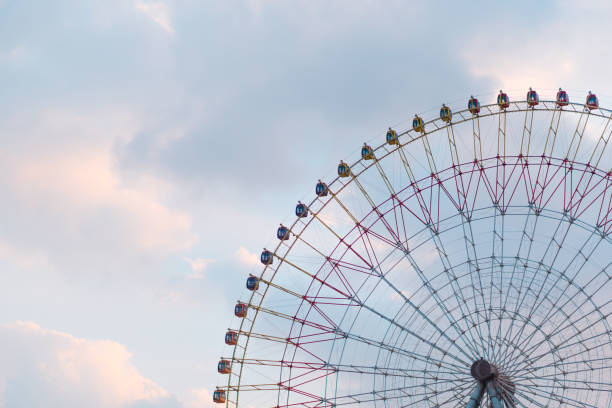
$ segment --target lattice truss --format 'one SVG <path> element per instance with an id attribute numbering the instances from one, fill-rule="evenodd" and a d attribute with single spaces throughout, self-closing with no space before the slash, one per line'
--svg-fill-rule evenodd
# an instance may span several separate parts
<path id="1" fill-rule="evenodd" d="M 383 143 L 373 150 L 373 158 L 347 164 L 350 174 L 327 183 L 328 196 L 316 197 L 308 206 L 308 215 L 287 226 L 291 236 L 272 249 L 273 263 L 265 266 L 258 278 L 258 288 L 249 293 L 247 317 L 233 321 L 238 343 L 222 358 L 230 361 L 231 372 L 222 377 L 227 407 L 432 407 L 493 406 L 492 395 L 483 390 L 481 399 L 469 400 L 484 386 L 469 373 L 473 363 L 482 358 L 496 368 L 497 405 L 508 407 L 612 407 L 611 289 L 612 159 L 609 148 L 612 113 L 604 108 L 590 111 L 578 103 L 559 108 L 553 101 L 543 101 L 535 107 L 516 101 L 504 110 L 495 105 L 483 106 L 479 116 L 466 111 L 455 113 L 450 124 L 438 119 L 424 123 L 424 132 L 398 130 L 398 144 Z"/>

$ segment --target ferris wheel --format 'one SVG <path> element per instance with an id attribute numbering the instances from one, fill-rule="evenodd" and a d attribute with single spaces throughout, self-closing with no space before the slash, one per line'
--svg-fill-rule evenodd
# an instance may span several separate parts
<path id="1" fill-rule="evenodd" d="M 612 334 L 608 320 L 612 311 L 612 152 L 607 147 L 612 131 L 612 111 L 600 108 L 596 95 L 589 92 L 584 103 L 573 103 L 561 88 L 553 100 L 541 100 L 532 88 L 524 99 L 512 100 L 501 90 L 495 103 L 484 105 L 471 96 L 467 109 L 455 112 L 443 104 L 439 116 L 428 121 L 415 115 L 410 128 L 385 131 L 378 146 L 363 145 L 359 160 L 339 163 L 335 180 L 316 182 L 313 201 L 296 205 L 294 222 L 277 227 L 277 244 L 261 252 L 262 272 L 245 279 L 249 297 L 236 303 L 234 326 L 224 335 L 227 351 L 218 364 L 221 381 L 213 395 L 214 402 L 230 407 L 505 407 L 612 407 Z"/>

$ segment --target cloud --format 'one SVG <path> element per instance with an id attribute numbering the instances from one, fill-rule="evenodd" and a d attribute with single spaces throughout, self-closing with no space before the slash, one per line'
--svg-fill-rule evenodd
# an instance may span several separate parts
<path id="1" fill-rule="evenodd" d="M 215 261 L 211 259 L 199 258 L 192 259 L 186 257 L 185 260 L 190 266 L 192 270 L 192 273 L 188 275 L 188 279 L 204 279 L 204 273 L 208 265 Z"/>
<path id="2" fill-rule="evenodd" d="M 12 63 L 17 62 L 27 57 L 28 53 L 27 49 L 22 45 L 17 45 L 7 52 L 0 52 L 0 62 L 7 62 Z"/>
<path id="3" fill-rule="evenodd" d="M 19 252 L 32 251 L 54 262 L 96 266 L 96 259 L 103 259 L 105 264 L 113 260 L 129 259 L 136 260 L 142 256 L 157 257 L 187 250 L 197 242 L 197 235 L 193 232 L 191 215 L 185 211 L 165 204 L 173 197 L 174 187 L 162 178 L 146 172 L 122 172 L 116 161 L 115 148 L 130 139 L 140 126 L 137 115 L 117 109 L 85 111 L 73 108 L 55 108 L 33 112 L 26 118 L 15 118 L 1 126 L 6 148 L 0 154 L 0 185 L 4 190 L 3 211 L 13 214 L 0 233 L 0 242 L 10 242 L 14 250 L 0 250 L 0 255 L 8 256 Z"/>
<path id="4" fill-rule="evenodd" d="M 132 355 L 124 346 L 114 341 L 79 338 L 64 332 L 42 328 L 34 322 L 18 322 L 11 324 L 0 325 L 0 345 L 3 351 L 0 355 L 0 407 L 36 407 L 59 406 L 66 408 L 80 407 L 103 408 L 214 408 L 211 391 L 203 388 L 186 390 L 181 397 L 172 395 L 160 385 L 142 375 L 132 362 Z"/>
<path id="5" fill-rule="evenodd" d="M 122 183 L 118 173 L 113 169 L 112 158 L 108 151 L 97 151 L 64 152 L 54 154 L 32 155 L 13 167 L 14 182 L 22 188 L 23 197 L 31 205 L 45 201 L 50 205 L 57 204 L 84 209 L 101 208 L 122 215 L 131 227 L 121 239 L 145 251 L 156 251 L 171 252 L 188 248 L 193 242 L 188 231 L 191 223 L 189 216 L 178 211 L 174 211 L 166 207 L 157 200 L 154 193 L 143 186 L 127 186 Z M 147 180 L 151 183 L 161 182 L 158 180 Z M 79 213 L 66 213 L 67 217 Z"/>
<path id="6" fill-rule="evenodd" d="M 135 4 L 136 9 L 140 11 L 161 27 L 165 31 L 168 33 L 174 33 L 174 29 L 170 22 L 169 13 L 168 8 L 166 4 L 160 1 L 153 1 L 137 0 Z"/>
<path id="7" fill-rule="evenodd" d="M 19 268 L 24 269 L 32 269 L 36 268 L 39 269 L 44 268 L 46 269 L 51 267 L 47 256 L 40 251 L 34 252 L 17 247 L 6 241 L 0 241 L 0 259 L 8 259 Z"/>
<path id="8" fill-rule="evenodd" d="M 0 393 L 0 406 L 13 407 L 29 406 L 36 407 L 48 406 L 106 408 L 141 406 L 161 407 L 180 406 L 175 398 L 159 385 L 143 376 L 132 363 L 131 355 L 123 345 L 109 340 L 94 340 L 78 338 L 66 333 L 42 328 L 31 322 L 19 322 L 0 326 L 0 346 L 3 351 L 0 355 Z"/>
<path id="9" fill-rule="evenodd" d="M 212 400 L 212 393 L 207 389 L 201 388 L 203 389 L 194 389 L 189 392 L 184 399 L 184 408 L 213 408 L 217 406 Z"/>
<path id="10" fill-rule="evenodd" d="M 246 248 L 241 246 L 236 250 L 234 254 L 236 259 L 241 265 L 249 267 L 259 266 L 259 257 L 257 254 L 249 252 Z"/>
<path id="11" fill-rule="evenodd" d="M 530 13 L 522 12 L 520 18 L 512 24 L 513 29 L 509 30 L 505 21 L 497 19 L 485 20 L 476 27 L 480 33 L 490 33 L 483 35 L 471 35 L 469 41 L 458 44 L 459 53 L 471 74 L 477 78 L 495 78 L 497 85 L 513 93 L 518 91 L 522 99 L 530 85 L 541 91 L 541 98 L 552 99 L 558 87 L 562 87 L 570 91 L 570 100 L 574 96 L 571 91 L 578 90 L 585 92 L 592 88 L 606 89 L 611 86 L 607 69 L 612 61 L 609 53 L 597 51 L 603 47 L 603 38 L 608 38 L 611 33 L 607 20 L 611 8 L 609 2 L 589 2 L 588 7 L 572 2 L 559 2 L 541 7 L 533 7 Z M 502 6 L 506 10 L 500 11 L 503 15 L 516 12 Z M 542 20 L 536 18 L 542 11 L 548 15 Z M 573 99 L 582 102 L 586 95 L 581 94 Z M 495 36 L 495 41 L 491 41 L 491 36 Z"/>

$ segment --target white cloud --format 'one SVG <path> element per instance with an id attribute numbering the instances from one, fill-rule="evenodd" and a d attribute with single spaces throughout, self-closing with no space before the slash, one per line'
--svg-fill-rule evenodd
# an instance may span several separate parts
<path id="1" fill-rule="evenodd" d="M 188 279 L 204 279 L 204 273 L 208 265 L 215 261 L 211 259 L 199 258 L 200 257 L 192 259 L 185 257 L 185 261 L 189 264 L 192 270 L 192 273 L 188 275 Z"/>
<path id="2" fill-rule="evenodd" d="M 244 266 L 251 267 L 259 265 L 259 257 L 257 254 L 249 252 L 246 248 L 241 246 L 235 252 L 235 257 L 239 263 Z"/>
<path id="3" fill-rule="evenodd" d="M 113 341 L 77 338 L 69 334 L 57 331 L 44 329 L 32 322 L 19 322 L 0 326 L 0 391 L 0 406 L 61 406 L 67 408 L 75 407 L 112 408 L 149 403 L 153 405 L 161 402 L 175 400 L 168 392 L 154 382 L 144 377 L 132 363 L 131 355 L 124 346 Z"/>
<path id="4" fill-rule="evenodd" d="M 170 21 L 169 12 L 168 8 L 166 4 L 160 1 L 153 1 L 137 0 L 135 4 L 136 9 L 144 14 L 157 24 L 165 31 L 168 33 L 173 33 L 174 29 Z"/>

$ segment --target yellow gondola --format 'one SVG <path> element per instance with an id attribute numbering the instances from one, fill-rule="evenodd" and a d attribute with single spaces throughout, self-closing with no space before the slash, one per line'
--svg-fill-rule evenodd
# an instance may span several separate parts
<path id="1" fill-rule="evenodd" d="M 446 123 L 450 123 L 452 119 L 452 113 L 451 109 L 444 104 L 443 104 L 440 110 L 440 119 L 444 121 Z"/>
<path id="2" fill-rule="evenodd" d="M 398 144 L 398 139 L 397 132 L 394 130 L 390 128 L 389 128 L 386 134 L 386 140 L 389 145 L 393 145 Z"/>
<path id="3" fill-rule="evenodd" d="M 364 143 L 364 144 L 361 150 L 361 154 L 363 159 L 366 160 L 372 160 L 374 157 L 374 155 L 372 147 Z"/>
<path id="4" fill-rule="evenodd" d="M 425 131 L 425 127 L 424 122 L 421 117 L 420 117 L 417 115 L 416 114 L 413 120 L 413 129 L 417 132 L 424 133 Z"/>
<path id="5" fill-rule="evenodd" d="M 337 171 L 339 176 L 343 178 L 348 177 L 350 174 L 350 167 L 345 162 L 341 161 L 338 166 L 338 167 Z"/>

